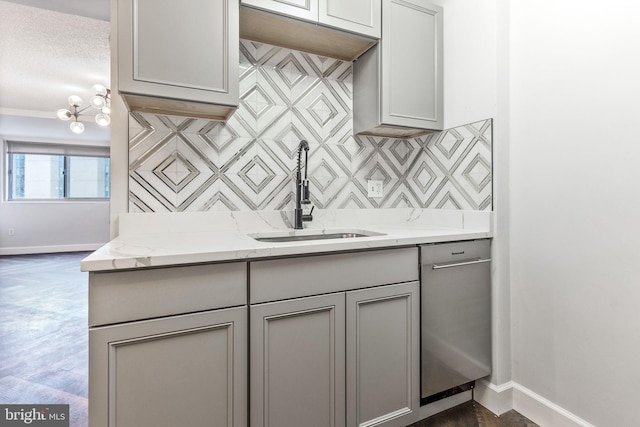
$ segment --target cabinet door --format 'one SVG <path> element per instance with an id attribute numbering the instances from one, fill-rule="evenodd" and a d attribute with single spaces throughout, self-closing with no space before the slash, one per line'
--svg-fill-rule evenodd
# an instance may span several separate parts
<path id="1" fill-rule="evenodd" d="M 89 370 L 90 374 L 89 423 L 92 427 L 143 427 L 176 426 L 205 427 L 213 426 L 242 427 L 247 425 L 247 308 L 243 307 L 97 328 L 89 331 L 90 349 Z"/>
<path id="2" fill-rule="evenodd" d="M 417 421 L 419 404 L 419 282 L 408 283 L 348 292 L 346 301 L 347 345 L 347 427 L 366 426 L 402 427 Z"/>
<path id="3" fill-rule="evenodd" d="M 190 0 L 186 2 L 177 2 L 173 0 L 118 0 L 118 83 L 120 91 L 133 94 L 226 105 L 238 105 L 239 7 L 237 0 Z"/>
<path id="4" fill-rule="evenodd" d="M 381 37 L 381 0 L 321 0 L 319 6 L 319 22 L 333 27 L 369 36 L 377 38 Z"/>
<path id="5" fill-rule="evenodd" d="M 280 14 L 316 22 L 318 21 L 318 0 L 243 0 L 240 2 L 244 5 L 248 5 L 271 11 Z"/>
<path id="6" fill-rule="evenodd" d="M 345 300 L 344 293 L 321 296 L 254 305 L 250 309 L 250 323 L 251 369 L 250 378 L 251 426 L 256 427 L 276 426 L 281 427 L 344 427 L 345 413 L 345 358 L 344 314 Z"/>
<path id="7" fill-rule="evenodd" d="M 382 57 L 382 105 L 381 118 L 383 123 L 416 128 L 440 130 L 443 128 L 443 114 L 442 9 L 420 0 L 384 0 L 383 6 Z"/>

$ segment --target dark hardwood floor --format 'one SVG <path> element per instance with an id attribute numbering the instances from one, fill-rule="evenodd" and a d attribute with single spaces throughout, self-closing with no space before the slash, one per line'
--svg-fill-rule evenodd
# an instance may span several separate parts
<path id="1" fill-rule="evenodd" d="M 509 411 L 499 416 L 494 414 L 478 403 L 474 401 L 469 401 L 455 407 L 432 416 L 417 423 L 411 425 L 410 427 L 539 427 L 534 423 L 514 410 Z"/>
<path id="2" fill-rule="evenodd" d="M 12 256 L 0 256 L 0 404 L 70 404 L 70 427 L 87 427 L 88 328 L 87 313 L 87 274 L 80 272 L 79 261 L 89 253 L 67 253 L 63 254 Z"/>
<path id="3" fill-rule="evenodd" d="M 70 427 L 87 427 L 88 366 L 87 274 L 79 271 L 79 262 L 89 253 L 65 253 L 0 257 L 0 404 L 70 404 Z M 498 417 L 475 402 L 468 402 L 412 425 L 411 427 L 536 427 L 534 423 L 514 411 L 510 411 Z"/>

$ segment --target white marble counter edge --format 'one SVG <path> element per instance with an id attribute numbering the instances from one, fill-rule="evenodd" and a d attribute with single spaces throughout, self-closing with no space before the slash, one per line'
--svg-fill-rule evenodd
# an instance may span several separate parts
<path id="1" fill-rule="evenodd" d="M 452 229 L 444 228 L 422 229 L 399 227 L 394 229 L 387 226 L 367 227 L 367 230 L 383 234 L 378 236 L 343 239 L 315 240 L 308 241 L 269 243 L 256 241 L 243 232 L 227 232 L 169 233 L 123 237 L 115 239 L 81 261 L 81 271 L 103 272 L 132 269 L 175 266 L 204 263 L 238 261 L 263 258 L 382 248 L 404 246 L 493 237 L 492 233 L 486 230 L 472 229 Z"/>

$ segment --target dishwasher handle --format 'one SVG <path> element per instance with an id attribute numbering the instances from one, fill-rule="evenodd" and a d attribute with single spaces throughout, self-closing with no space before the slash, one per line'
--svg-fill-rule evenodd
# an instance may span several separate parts
<path id="1" fill-rule="evenodd" d="M 478 264 L 487 263 L 491 262 L 492 261 L 489 257 L 489 259 L 480 259 L 463 262 L 446 264 L 433 264 L 432 267 L 433 270 L 437 270 L 441 269 L 465 266 Z"/>

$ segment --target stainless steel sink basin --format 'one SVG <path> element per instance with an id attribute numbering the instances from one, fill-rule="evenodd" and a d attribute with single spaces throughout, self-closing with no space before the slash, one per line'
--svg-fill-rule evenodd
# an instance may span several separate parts
<path id="1" fill-rule="evenodd" d="M 318 240 L 343 239 L 377 236 L 383 235 L 382 233 L 378 233 L 365 230 L 324 230 L 324 232 L 311 234 L 311 233 L 303 231 L 294 231 L 270 233 L 263 233 L 248 235 L 259 242 L 286 242 L 309 241 Z"/>

